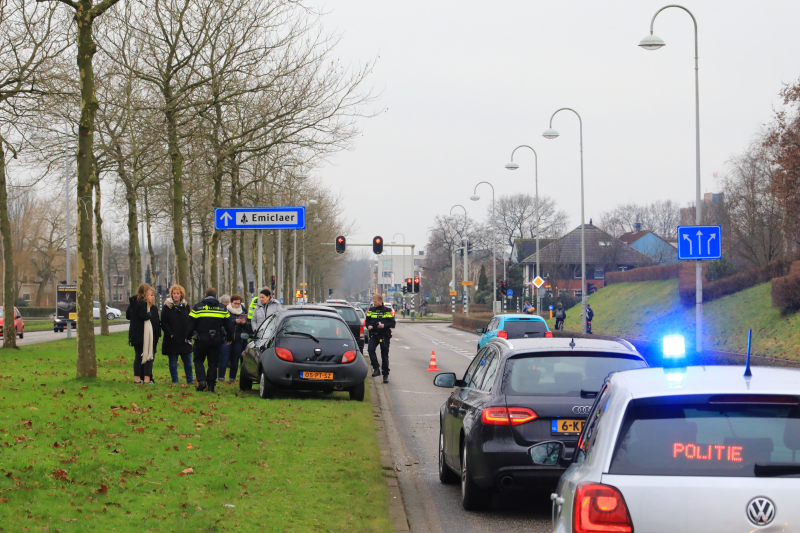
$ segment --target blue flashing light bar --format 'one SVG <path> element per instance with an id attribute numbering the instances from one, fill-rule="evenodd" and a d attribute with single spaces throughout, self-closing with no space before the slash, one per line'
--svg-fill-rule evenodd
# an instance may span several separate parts
<path id="1" fill-rule="evenodd" d="M 684 357 L 686 353 L 685 346 L 685 341 L 683 335 L 668 335 L 663 338 L 663 353 L 664 357 L 677 358 Z"/>

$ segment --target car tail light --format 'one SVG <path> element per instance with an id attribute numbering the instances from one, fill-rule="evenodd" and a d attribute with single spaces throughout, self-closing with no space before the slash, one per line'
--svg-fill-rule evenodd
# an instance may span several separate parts
<path id="1" fill-rule="evenodd" d="M 585 483 L 578 486 L 575 497 L 574 509 L 573 532 L 578 533 L 589 533 L 606 532 L 629 533 L 633 532 L 633 525 L 623 496 L 616 488 L 608 485 Z"/>
<path id="2" fill-rule="evenodd" d="M 553 333 L 550 331 L 546 331 L 544 335 L 544 338 L 553 338 Z"/>
<path id="3" fill-rule="evenodd" d="M 517 426 L 535 420 L 538 416 L 534 411 L 528 408 L 518 407 L 491 407 L 482 410 L 481 420 L 484 425 Z"/>
<path id="4" fill-rule="evenodd" d="M 364 335 L 364 327 L 363 323 L 360 327 L 360 336 L 363 337 Z"/>
<path id="5" fill-rule="evenodd" d="M 499 330 L 497 334 L 497 337 L 501 338 L 508 339 L 508 333 L 504 330 Z"/>
<path id="6" fill-rule="evenodd" d="M 345 352 L 342 357 L 341 363 L 349 363 L 355 360 L 357 355 L 357 353 L 354 349 L 349 351 Z"/>
<path id="7" fill-rule="evenodd" d="M 293 356 L 290 350 L 285 348 L 277 347 L 275 349 L 276 354 L 280 359 L 288 361 L 293 363 Z"/>

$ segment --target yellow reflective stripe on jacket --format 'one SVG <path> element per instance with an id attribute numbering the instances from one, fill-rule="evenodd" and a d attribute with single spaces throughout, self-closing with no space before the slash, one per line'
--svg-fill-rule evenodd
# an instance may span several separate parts
<path id="1" fill-rule="evenodd" d="M 257 294 L 252 300 L 250 304 L 247 316 L 247 319 L 250 320 L 253 318 L 255 310 L 257 307 L 259 297 Z"/>
<path id="2" fill-rule="evenodd" d="M 190 317 L 197 318 L 226 318 L 230 315 L 227 310 L 223 310 L 219 308 L 211 308 L 207 307 L 197 310 L 193 309 L 190 313 Z"/>

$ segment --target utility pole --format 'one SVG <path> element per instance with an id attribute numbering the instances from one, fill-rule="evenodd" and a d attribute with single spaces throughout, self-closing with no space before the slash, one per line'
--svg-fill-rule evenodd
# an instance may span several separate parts
<path id="1" fill-rule="evenodd" d="M 69 141 L 68 124 L 65 117 L 65 163 L 64 167 L 65 187 L 66 211 L 66 237 L 65 241 L 66 261 L 66 284 L 71 285 L 71 270 L 70 265 L 71 261 L 70 238 L 70 221 L 69 180 L 69 172 L 68 168 L 69 162 Z M 71 321 L 67 312 L 67 338 L 71 338 Z"/>
<path id="2" fill-rule="evenodd" d="M 457 248 L 454 248 L 452 254 L 451 273 L 452 271 L 451 306 L 451 311 L 453 315 L 455 315 L 456 307 L 456 291 L 457 291 L 455 283 L 456 275 L 455 277 L 456 267 L 456 254 Z"/>
<path id="3" fill-rule="evenodd" d="M 469 280 L 468 275 L 468 237 L 463 237 L 463 282 L 465 283 Z M 463 287 L 463 295 L 464 301 L 463 305 L 465 314 L 467 318 L 469 317 L 468 302 L 468 285 L 464 284 Z"/>

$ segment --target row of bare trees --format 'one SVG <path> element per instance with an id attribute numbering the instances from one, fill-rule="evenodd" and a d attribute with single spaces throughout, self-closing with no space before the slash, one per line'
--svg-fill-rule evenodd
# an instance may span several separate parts
<path id="1" fill-rule="evenodd" d="M 105 305 L 104 257 L 104 216 L 112 215 L 112 230 L 127 236 L 127 267 L 132 292 L 144 278 L 144 269 L 155 273 L 156 241 L 168 238 L 169 246 L 163 251 L 164 279 L 188 287 L 195 297 L 207 284 L 231 291 L 247 288 L 248 272 L 255 272 L 259 261 L 276 271 L 278 233 L 267 233 L 263 257 L 256 257 L 253 234 L 215 231 L 214 206 L 308 205 L 308 229 L 297 235 L 297 247 L 305 250 L 307 273 L 321 287 L 338 266 L 321 242 L 331 242 L 335 234 L 350 229 L 340 215 L 340 199 L 317 180 L 305 176 L 330 154 L 348 148 L 357 131 L 355 122 L 374 97 L 364 86 L 373 64 L 343 65 L 333 56 L 340 37 L 323 31 L 322 14 L 296 0 L 145 0 L 138 2 L 122 0 L 44 0 L 36 3 L 23 0 L 0 0 L 0 215 L 0 233 L 3 237 L 5 306 L 13 306 L 15 251 L 8 213 L 8 157 L 20 157 L 15 185 L 25 184 L 35 192 L 63 186 L 65 153 L 71 154 L 77 185 L 75 199 L 78 295 L 78 376 L 96 376 L 92 313 L 93 294 Z M 287 232 L 281 239 L 284 295 L 290 292 L 297 280 L 286 279 L 293 270 L 294 241 Z M 143 270 L 142 253 L 151 259 Z"/>

